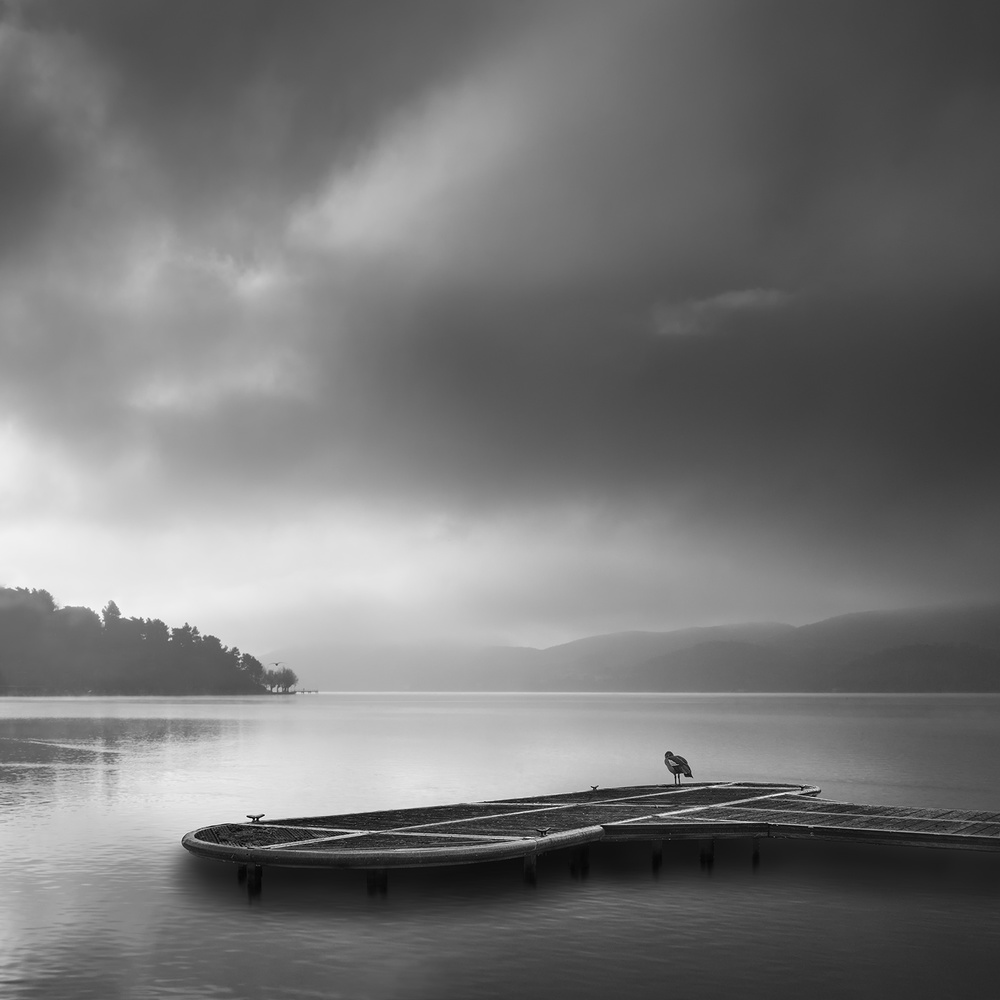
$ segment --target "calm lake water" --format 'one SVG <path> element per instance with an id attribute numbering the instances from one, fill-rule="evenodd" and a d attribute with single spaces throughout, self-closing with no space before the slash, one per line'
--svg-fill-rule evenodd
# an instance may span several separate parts
<path id="1" fill-rule="evenodd" d="M 251 900 L 230 866 L 190 857 L 179 838 L 194 827 L 263 811 L 271 818 L 451 802 L 670 780 L 661 760 L 667 748 L 688 756 L 697 780 L 755 779 L 819 784 L 825 795 L 852 801 L 1000 810 L 1000 696 L 829 696 L 324 694 L 313 696 L 234 699 L 0 699 L 0 838 L 4 879 L 0 905 L 0 998 L 270 998 L 681 997 L 993 997 L 1000 968 L 1000 856 L 967 852 L 763 841 L 756 872 L 746 843 L 720 843 L 712 870 L 699 867 L 696 845 L 669 845 L 656 877 L 647 845 L 605 845 L 592 849 L 589 877 L 572 878 L 565 852 L 542 856 L 535 888 L 522 884 L 520 862 L 411 873 L 390 872 L 387 896 L 368 897 L 363 874 L 265 869 L 262 896 Z"/>

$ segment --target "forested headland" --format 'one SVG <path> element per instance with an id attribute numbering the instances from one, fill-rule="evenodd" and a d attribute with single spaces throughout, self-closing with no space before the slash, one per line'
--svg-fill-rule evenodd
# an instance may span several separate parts
<path id="1" fill-rule="evenodd" d="M 202 695 L 288 693 L 299 680 L 291 669 L 269 670 L 254 656 L 223 644 L 219 638 L 187 623 L 171 628 L 160 619 L 123 617 L 116 603 L 110 599 L 100 614 L 84 606 L 59 607 L 48 590 L 0 587 L 0 694 L 17 695 L 115 694 L 138 695 Z"/>

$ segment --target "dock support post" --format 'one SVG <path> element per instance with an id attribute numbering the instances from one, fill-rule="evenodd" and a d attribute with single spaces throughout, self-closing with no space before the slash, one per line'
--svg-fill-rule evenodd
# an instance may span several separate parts
<path id="1" fill-rule="evenodd" d="M 577 878 L 586 879 L 589 874 L 589 848 L 585 845 L 574 849 L 570 862 L 570 873 L 572 878 Z"/>
<path id="2" fill-rule="evenodd" d="M 663 840 L 652 841 L 652 853 L 651 862 L 653 875 L 657 878 L 662 867 L 663 859 Z"/>
<path id="3" fill-rule="evenodd" d="M 384 897 L 387 893 L 387 869 L 371 869 L 366 871 L 366 877 L 367 891 L 369 896 L 379 895 Z"/>
<path id="4" fill-rule="evenodd" d="M 714 864 L 715 846 L 715 839 L 708 841 L 703 841 L 701 845 L 700 858 L 700 866 L 710 870 Z"/>
<path id="5" fill-rule="evenodd" d="M 251 900 L 261 895 L 262 887 L 262 866 L 258 865 L 254 865 L 252 871 L 249 871 L 249 877 L 247 882 L 248 896 Z"/>
<path id="6" fill-rule="evenodd" d="M 237 878 L 238 884 L 242 884 L 246 882 L 247 878 L 247 865 L 243 864 L 237 865 Z"/>
<path id="7" fill-rule="evenodd" d="M 535 886 L 537 881 L 537 853 L 532 853 L 524 855 L 523 860 L 523 878 L 526 885 Z"/>
<path id="8" fill-rule="evenodd" d="M 759 867 L 760 859 L 759 838 L 754 837 L 752 841 L 752 869 L 755 870 Z"/>

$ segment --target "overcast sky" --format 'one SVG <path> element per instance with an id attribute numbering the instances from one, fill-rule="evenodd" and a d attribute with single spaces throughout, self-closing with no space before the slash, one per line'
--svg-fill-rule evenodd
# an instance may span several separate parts
<path id="1" fill-rule="evenodd" d="M 801 622 L 851 610 L 1000 598 L 1000 196 L 1000 76 L 993 3 L 631 2 L 193 2 L 0 1 L 0 585 L 47 587 L 61 604 L 119 604 L 124 614 L 192 622 L 251 652 L 306 639 L 456 638 L 541 645 L 602 631 L 765 619 Z"/>

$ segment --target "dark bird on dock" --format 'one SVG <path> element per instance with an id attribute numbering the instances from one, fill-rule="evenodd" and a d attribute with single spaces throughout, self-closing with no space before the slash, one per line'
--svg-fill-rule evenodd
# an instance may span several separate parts
<path id="1" fill-rule="evenodd" d="M 689 777 L 693 777 L 692 772 L 687 760 L 682 756 L 674 754 L 670 751 L 667 751 L 664 758 L 664 762 L 668 769 L 674 776 L 674 784 L 681 784 L 681 774 Z"/>

